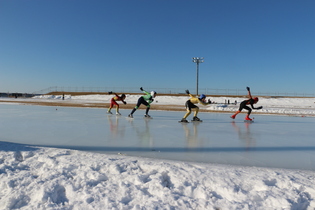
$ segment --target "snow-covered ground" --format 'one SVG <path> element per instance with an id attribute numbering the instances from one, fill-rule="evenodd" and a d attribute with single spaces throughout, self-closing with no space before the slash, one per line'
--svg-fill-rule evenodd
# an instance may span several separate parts
<path id="1" fill-rule="evenodd" d="M 124 209 L 240 209 L 315 209 L 315 176 L 313 171 L 300 171 L 251 167 L 240 167 L 208 164 L 168 161 L 112 155 L 101 154 L 49 148 L 39 148 L 7 143 L 1 143 L 0 162 L 0 203 L 1 209 Z"/>
<path id="2" fill-rule="evenodd" d="M 256 105 L 265 107 L 261 110 L 259 110 L 260 113 L 269 114 L 283 114 L 298 115 L 315 116 L 315 98 L 300 98 L 278 97 L 260 97 L 260 101 Z M 228 111 L 226 112 L 236 111 L 240 102 L 246 99 L 241 97 L 210 97 L 209 99 L 215 103 L 205 107 L 201 105 L 200 108 L 209 110 L 218 111 Z M 68 101 L 72 103 L 108 103 L 113 96 L 114 95 L 91 95 L 75 96 L 65 95 L 65 102 Z M 171 105 L 180 105 L 184 106 L 186 100 L 190 97 L 182 96 L 157 96 L 155 102 L 152 104 Z M 60 95 L 44 95 L 35 97 L 30 100 L 51 101 L 59 100 L 63 97 Z M 135 104 L 141 95 L 127 95 L 126 101 L 131 104 Z M 234 105 L 235 100 L 239 104 Z M 230 102 L 230 104 L 226 103 Z"/>
<path id="3" fill-rule="evenodd" d="M 295 210 L 306 209 L 311 210 L 315 209 L 315 171 L 238 166 L 152 159 L 126 156 L 122 155 L 93 153 L 67 149 L 61 149 L 33 146 L 28 144 L 14 143 L 8 136 L 0 141 L 0 209 L 162 209 L 288 209 Z M 315 113 L 315 98 L 261 98 L 258 104 L 264 106 L 263 113 L 291 114 L 298 116 L 313 117 Z M 219 97 L 210 99 L 218 103 L 200 108 L 227 111 L 235 111 L 238 107 L 234 105 L 224 105 L 225 100 L 241 102 L 245 98 L 229 98 Z M 95 95 L 93 96 L 66 96 L 66 100 L 78 103 L 107 103 L 111 96 Z M 36 135 L 37 130 L 30 130 L 31 134 L 23 132 L 19 133 L 19 127 L 12 129 L 12 123 L 7 118 L 2 117 L 0 121 L 2 128 L 12 132 L 12 136 L 19 136 L 27 138 Z M 170 97 L 157 97 L 154 103 L 180 105 L 185 103 L 188 97 Z M 31 128 L 38 119 L 27 113 L 16 113 L 16 116 L 27 117 Z M 61 96 L 45 96 L 44 98 L 24 99 L 17 100 L 45 100 L 49 101 L 60 100 Z M 133 104 L 140 95 L 127 96 L 126 102 Z M 65 125 L 57 121 L 50 125 L 59 126 Z M 71 129 L 71 117 L 67 116 L 70 131 Z M 302 122 L 300 126 L 306 126 Z"/>

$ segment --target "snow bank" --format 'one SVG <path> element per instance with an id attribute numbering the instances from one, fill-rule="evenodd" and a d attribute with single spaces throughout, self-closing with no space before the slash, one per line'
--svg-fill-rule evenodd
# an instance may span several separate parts
<path id="1" fill-rule="evenodd" d="M 266 209 L 315 209 L 315 176 L 313 171 L 297 171 L 281 169 L 273 169 L 250 167 L 240 167 L 170 161 L 165 161 L 141 158 L 100 154 L 49 148 L 42 148 L 1 142 L 0 161 L 0 203 L 1 209 L 149 209 Z"/>

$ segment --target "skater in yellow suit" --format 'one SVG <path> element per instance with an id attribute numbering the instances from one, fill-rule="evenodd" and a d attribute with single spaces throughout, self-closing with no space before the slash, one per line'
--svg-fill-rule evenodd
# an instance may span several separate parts
<path id="1" fill-rule="evenodd" d="M 200 120 L 197 116 L 197 115 L 199 111 L 199 107 L 195 105 L 195 104 L 199 103 L 203 105 L 207 105 L 211 103 L 210 98 L 207 103 L 206 100 L 206 96 L 203 94 L 200 95 L 199 98 L 195 97 L 191 94 L 190 94 L 189 90 L 186 90 L 186 92 L 191 98 L 188 100 L 187 100 L 185 104 L 187 112 L 184 116 L 180 122 L 189 122 L 185 119 L 191 114 L 192 109 L 194 112 L 193 122 L 194 121 L 200 121 Z"/>

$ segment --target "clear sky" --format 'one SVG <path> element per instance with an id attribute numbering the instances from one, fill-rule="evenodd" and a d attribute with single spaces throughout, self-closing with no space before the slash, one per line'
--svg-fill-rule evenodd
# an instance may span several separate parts
<path id="1" fill-rule="evenodd" d="M 33 92 L 53 86 L 70 87 L 121 87 L 196 88 L 196 64 L 192 62 L 192 57 L 204 57 L 204 63 L 200 64 L 199 79 L 199 88 L 241 89 L 250 86 L 252 91 L 269 92 L 280 92 L 315 93 L 315 0 L 309 0 L 254 0 L 92 0 L 0 0 L 0 69 L 1 75 L 0 92 Z"/>

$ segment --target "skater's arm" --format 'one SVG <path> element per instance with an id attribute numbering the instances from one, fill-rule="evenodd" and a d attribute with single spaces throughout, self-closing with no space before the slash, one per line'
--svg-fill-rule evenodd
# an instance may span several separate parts
<path id="1" fill-rule="evenodd" d="M 252 109 L 254 109 L 258 110 L 263 108 L 263 106 L 255 107 L 257 108 L 253 107 L 253 104 L 252 107 L 251 105 Z"/>
<path id="2" fill-rule="evenodd" d="M 249 98 L 252 99 L 251 92 L 250 93 L 250 88 L 248 87 L 245 88 L 247 89 Z"/>
<path id="3" fill-rule="evenodd" d="M 123 102 L 124 104 L 128 104 L 126 102 L 122 97 L 118 96 L 117 96 L 119 100 Z"/>
<path id="4" fill-rule="evenodd" d="M 113 92 L 108 92 L 115 95 L 112 99 L 115 101 L 120 101 L 121 100 L 120 96 Z"/>
<path id="5" fill-rule="evenodd" d="M 113 94 L 117 97 L 120 98 L 117 94 L 111 91 L 109 91 L 108 94 Z"/>
<path id="6" fill-rule="evenodd" d="M 250 106 L 251 106 L 252 109 L 256 109 L 254 106 L 255 101 L 253 100 L 255 99 L 250 98 L 248 101 Z"/>
<path id="7" fill-rule="evenodd" d="M 252 108 L 252 109 L 256 109 L 256 110 L 264 108 L 261 106 L 255 108 L 253 105 L 254 103 L 254 99 L 250 99 L 250 104 Z"/>
<path id="8" fill-rule="evenodd" d="M 188 94 L 191 98 L 195 98 L 190 92 L 189 90 L 185 90 L 186 94 Z"/>
<path id="9" fill-rule="evenodd" d="M 192 98 L 197 98 L 191 94 L 188 95 Z"/>
<path id="10" fill-rule="evenodd" d="M 253 98 L 252 97 L 250 90 L 250 88 L 248 87 L 245 88 L 248 90 L 248 95 L 250 99 L 249 99 L 251 107 L 253 108 L 251 109 L 261 109 L 264 107 L 260 106 L 256 108 L 253 106 L 254 103 L 257 103 L 258 100 L 255 102 Z"/>
<path id="11" fill-rule="evenodd" d="M 150 93 L 144 90 L 143 91 L 146 95 L 150 95 Z"/>
<path id="12" fill-rule="evenodd" d="M 150 93 L 146 91 L 141 87 L 140 86 L 140 90 L 147 95 L 150 95 Z"/>
<path id="13" fill-rule="evenodd" d="M 207 105 L 210 104 L 209 102 L 205 102 L 201 100 L 198 98 L 198 102 L 203 105 Z"/>
<path id="14" fill-rule="evenodd" d="M 190 92 L 189 90 L 185 90 L 186 94 L 188 94 L 191 98 L 195 98 Z"/>
<path id="15" fill-rule="evenodd" d="M 201 104 L 205 106 L 209 104 L 210 103 L 205 103 L 201 101 L 200 102 Z"/>

